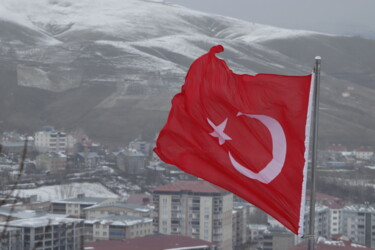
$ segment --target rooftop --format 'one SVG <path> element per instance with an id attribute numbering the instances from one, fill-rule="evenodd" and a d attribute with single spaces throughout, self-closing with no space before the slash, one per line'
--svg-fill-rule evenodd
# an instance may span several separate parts
<path id="1" fill-rule="evenodd" d="M 341 209 L 345 207 L 345 205 L 340 203 L 334 202 L 328 202 L 324 204 L 329 207 L 331 209 Z"/>
<path id="2" fill-rule="evenodd" d="M 210 242 L 198 239 L 194 239 L 186 236 L 170 235 L 151 235 L 148 236 L 131 239 L 120 241 L 107 241 L 91 242 L 85 243 L 85 248 L 95 250 L 108 250 L 106 249 L 117 250 L 129 249 L 136 250 L 158 250 L 189 249 L 193 249 L 197 247 L 211 247 L 216 245 Z M 90 246 L 92 248 L 86 248 Z"/>
<path id="3" fill-rule="evenodd" d="M 351 212 L 356 212 L 371 213 L 375 213 L 375 207 L 370 205 L 360 204 L 354 204 L 352 205 L 348 205 L 343 208 L 344 211 Z"/>
<path id="4" fill-rule="evenodd" d="M 94 205 L 105 201 L 109 199 L 110 198 L 104 197 L 90 197 L 82 196 L 78 195 L 77 197 L 73 198 L 66 199 L 60 200 L 56 200 L 52 202 L 55 203 L 74 203 L 79 204 Z"/>
<path id="5" fill-rule="evenodd" d="M 253 205 L 247 202 L 233 202 L 233 209 L 241 209 L 245 207 L 252 207 Z"/>
<path id="6" fill-rule="evenodd" d="M 150 207 L 146 206 L 138 205 L 134 204 L 120 203 L 111 203 L 107 204 L 102 204 L 94 205 L 83 209 L 86 210 L 90 210 L 100 208 L 116 207 L 121 208 L 129 209 L 140 212 L 148 212 L 152 209 Z"/>
<path id="7" fill-rule="evenodd" d="M 88 152 L 90 153 L 85 154 L 87 153 L 78 153 L 78 155 L 79 155 L 83 158 L 89 158 L 87 159 L 95 158 L 99 158 L 100 156 L 95 152 Z"/>
<path id="8" fill-rule="evenodd" d="M 48 215 L 47 213 L 37 211 L 33 210 L 27 210 L 17 209 L 9 207 L 0 207 L 0 215 L 3 216 L 9 216 L 13 218 L 21 219 L 25 219 L 41 217 Z"/>
<path id="9" fill-rule="evenodd" d="M 178 181 L 173 183 L 158 187 L 153 190 L 156 191 L 164 191 L 175 192 L 188 191 L 198 193 L 222 193 L 227 192 L 227 191 L 223 189 L 205 181 Z"/>
<path id="10" fill-rule="evenodd" d="M 315 249 L 318 250 L 353 250 L 368 249 L 372 249 L 374 248 L 369 248 L 365 246 L 347 241 L 330 241 L 324 240 L 326 241 L 320 242 L 315 244 Z M 306 250 L 307 248 L 307 242 L 303 242 L 289 249 L 290 250 Z"/>
<path id="11" fill-rule="evenodd" d="M 98 223 L 103 224 L 107 224 L 119 226 L 130 226 L 142 223 L 149 223 L 153 221 L 153 219 L 151 218 L 146 218 L 134 216 L 122 215 L 112 215 L 105 217 L 96 219 L 86 220 L 85 219 L 85 224 L 93 224 Z"/>
<path id="12" fill-rule="evenodd" d="M 62 224 L 77 223 L 83 221 L 82 219 L 78 219 L 68 218 L 63 215 L 50 214 L 45 216 L 37 218 L 33 218 L 17 220 L 5 222 L 0 223 L 0 225 L 5 225 L 6 223 L 8 227 L 27 227 L 31 228 L 42 227 L 49 225 L 57 225 Z"/>

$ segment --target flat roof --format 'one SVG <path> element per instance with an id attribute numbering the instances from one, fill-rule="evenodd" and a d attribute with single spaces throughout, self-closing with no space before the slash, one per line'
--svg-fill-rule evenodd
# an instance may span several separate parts
<path id="1" fill-rule="evenodd" d="M 41 217 L 17 220 L 6 222 L 0 223 L 0 225 L 4 225 L 7 224 L 7 226 L 12 227 L 27 227 L 31 228 L 42 227 L 49 225 L 69 224 L 70 223 L 83 221 L 83 219 L 68 218 L 63 215 L 61 215 L 49 214 L 49 215 Z"/>
<path id="2" fill-rule="evenodd" d="M 154 189 L 154 192 L 164 192 L 162 191 L 171 192 L 175 192 L 188 191 L 196 193 L 225 193 L 229 192 L 225 190 L 208 182 L 204 181 L 178 181 L 173 183 L 158 187 Z"/>
<path id="3" fill-rule="evenodd" d="M 121 215 L 112 215 L 105 217 L 96 219 L 86 220 L 85 219 L 85 224 L 93 224 L 98 223 L 103 224 L 107 224 L 119 226 L 130 226 L 142 223 L 148 223 L 153 221 L 153 219 L 151 218 L 147 218 L 135 216 Z"/>
<path id="4" fill-rule="evenodd" d="M 66 203 L 83 204 L 91 204 L 93 205 L 104 201 L 110 198 L 98 197 L 74 197 L 76 198 L 72 198 L 60 200 L 52 201 L 52 203 Z"/>
<path id="5" fill-rule="evenodd" d="M 216 245 L 214 243 L 198 239 L 194 239 L 186 236 L 174 235 L 163 235 L 152 235 L 119 241 L 110 241 L 88 242 L 85 243 L 85 247 L 93 247 L 86 249 L 101 250 L 108 250 L 106 249 L 117 250 L 129 249 L 134 250 L 151 250 L 180 249 L 192 249 L 200 247 L 212 247 Z"/>
<path id="6" fill-rule="evenodd" d="M 110 203 L 106 204 L 101 204 L 95 205 L 88 207 L 84 208 L 84 210 L 89 210 L 101 208 L 115 207 L 129 209 L 140 212 L 147 212 L 151 211 L 151 208 L 147 206 L 138 205 L 134 204 L 120 203 Z"/>

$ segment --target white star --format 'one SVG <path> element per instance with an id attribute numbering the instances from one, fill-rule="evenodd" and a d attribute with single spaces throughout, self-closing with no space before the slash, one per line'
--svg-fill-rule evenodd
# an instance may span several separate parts
<path id="1" fill-rule="evenodd" d="M 228 136 L 228 135 L 224 133 L 224 130 L 226 126 L 228 118 L 225 119 L 222 123 L 217 126 L 208 118 L 207 119 L 207 120 L 210 125 L 214 130 L 214 131 L 209 134 L 214 137 L 218 137 L 220 146 L 221 145 L 224 144 L 225 141 L 227 140 L 231 140 L 232 138 Z"/>

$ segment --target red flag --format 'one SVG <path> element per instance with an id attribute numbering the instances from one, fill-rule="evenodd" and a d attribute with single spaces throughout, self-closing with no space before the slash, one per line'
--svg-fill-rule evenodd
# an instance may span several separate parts
<path id="1" fill-rule="evenodd" d="M 302 235 L 303 229 L 305 182 L 306 177 L 308 136 L 312 85 L 311 82 L 312 76 L 288 76 L 267 74 L 249 75 L 240 75 L 233 73 L 223 60 L 216 58 L 215 54 L 224 50 L 220 45 L 211 48 L 210 52 L 197 59 L 191 66 L 181 92 L 173 98 L 171 110 L 167 122 L 161 131 L 157 140 L 155 151 L 163 161 L 176 166 L 186 172 L 206 180 L 232 192 L 268 213 L 296 234 Z"/>

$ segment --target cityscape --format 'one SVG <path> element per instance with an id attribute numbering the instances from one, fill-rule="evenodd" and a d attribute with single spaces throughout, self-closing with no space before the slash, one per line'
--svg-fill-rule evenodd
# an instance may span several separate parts
<path id="1" fill-rule="evenodd" d="M 1 148 L 2 204 L 0 208 L 1 234 L 1 249 L 84 249 L 123 249 L 134 244 L 141 249 L 149 249 L 150 244 L 156 249 L 172 249 L 177 245 L 186 249 L 302 249 L 307 244 L 261 210 L 224 189 L 185 173 L 173 166 L 161 162 L 153 151 L 154 143 L 137 138 L 124 147 L 111 148 L 94 141 L 82 132 L 60 131 L 51 126 L 45 126 L 31 135 L 24 135 L 14 132 L 3 132 L 1 140 Z M 332 144 L 319 151 L 318 170 L 320 187 L 316 195 L 316 204 L 315 230 L 318 237 L 317 244 L 328 249 L 343 247 L 361 247 L 371 249 L 375 247 L 375 208 L 371 202 L 374 191 L 374 182 L 364 177 L 375 170 L 375 157 L 373 148 L 364 146 L 351 149 L 343 145 Z M 334 194 L 335 190 L 328 184 L 332 175 L 344 182 L 350 180 L 354 196 Z M 305 228 L 308 227 L 309 194 L 307 191 L 305 217 Z M 369 196 L 355 197 L 356 189 L 367 190 Z M 357 179 L 344 177 L 353 174 L 357 175 Z"/>
<path id="2" fill-rule="evenodd" d="M 373 0 L 301 1 L 294 0 L 242 1 L 210 0 L 0 0 L 0 250 L 303 250 L 342 250 L 375 249 L 375 25 Z"/>

